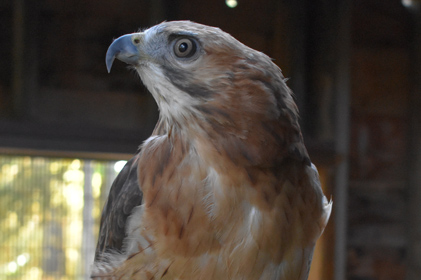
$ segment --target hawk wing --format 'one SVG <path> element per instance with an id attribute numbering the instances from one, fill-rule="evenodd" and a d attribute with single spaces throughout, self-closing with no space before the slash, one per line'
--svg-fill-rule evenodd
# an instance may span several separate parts
<path id="1" fill-rule="evenodd" d="M 106 253 L 112 251 L 122 252 L 123 247 L 123 241 L 126 236 L 126 223 L 127 219 L 131 214 L 134 208 L 142 203 L 142 192 L 138 184 L 137 167 L 137 155 L 127 162 L 114 181 L 111 187 L 108 199 L 103 209 L 101 218 L 100 229 L 95 255 L 95 261 L 98 261 Z"/>

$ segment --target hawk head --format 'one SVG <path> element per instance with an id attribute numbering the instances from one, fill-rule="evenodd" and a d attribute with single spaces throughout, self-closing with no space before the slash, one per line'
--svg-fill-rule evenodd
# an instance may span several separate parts
<path id="1" fill-rule="evenodd" d="M 308 162 L 307 152 L 302 144 L 301 134 L 298 123 L 298 113 L 290 90 L 286 85 L 280 69 L 264 54 L 248 47 L 218 28 L 206 26 L 188 21 L 174 21 L 162 23 L 144 31 L 121 36 L 112 43 L 107 51 L 106 62 L 109 72 L 115 58 L 132 65 L 156 101 L 160 110 L 160 121 L 157 126 L 182 130 L 187 127 L 205 131 L 210 139 L 219 138 L 228 139 L 222 145 L 224 150 L 234 150 L 233 155 L 239 152 L 253 164 L 264 161 L 265 156 L 274 156 L 281 158 L 287 153 L 291 153 Z M 260 147 L 272 146 L 272 151 L 253 150 L 253 146 Z"/>

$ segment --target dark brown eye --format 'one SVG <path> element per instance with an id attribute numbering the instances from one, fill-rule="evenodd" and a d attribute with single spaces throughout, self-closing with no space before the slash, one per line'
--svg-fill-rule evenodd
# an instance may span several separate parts
<path id="1" fill-rule="evenodd" d="M 194 55 L 196 51 L 196 41 L 195 43 L 192 39 L 186 38 L 180 38 L 174 45 L 174 52 L 177 57 L 181 58 L 185 58 L 190 57 Z"/>

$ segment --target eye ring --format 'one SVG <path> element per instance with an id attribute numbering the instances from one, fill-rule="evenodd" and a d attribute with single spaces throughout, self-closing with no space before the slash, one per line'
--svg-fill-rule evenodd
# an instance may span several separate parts
<path id="1" fill-rule="evenodd" d="M 197 47 L 195 41 L 189 38 L 181 38 L 175 42 L 173 49 L 174 50 L 174 54 L 179 58 L 188 58 L 193 56 L 196 52 Z"/>

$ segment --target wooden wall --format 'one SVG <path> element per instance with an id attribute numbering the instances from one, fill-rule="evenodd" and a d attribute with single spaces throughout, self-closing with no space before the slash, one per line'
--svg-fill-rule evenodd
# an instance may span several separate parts
<path id="1" fill-rule="evenodd" d="M 408 210 L 407 206 L 408 198 L 407 186 L 408 166 L 407 156 L 408 148 L 409 109 L 411 45 L 411 15 L 399 1 L 356 0 L 353 5 L 351 75 L 352 79 L 350 169 L 348 220 L 348 279 L 405 279 L 408 240 L 406 232 Z"/>

